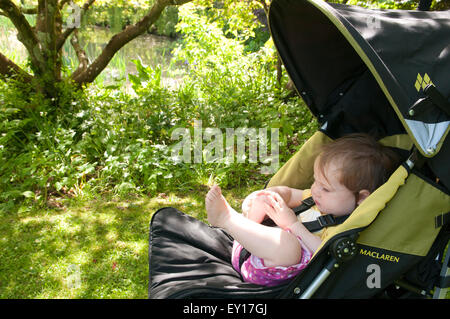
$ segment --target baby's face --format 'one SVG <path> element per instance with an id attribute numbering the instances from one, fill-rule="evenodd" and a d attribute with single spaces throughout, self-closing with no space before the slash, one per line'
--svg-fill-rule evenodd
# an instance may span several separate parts
<path id="1" fill-rule="evenodd" d="M 356 197 L 354 193 L 339 182 L 339 168 L 336 164 L 332 163 L 324 167 L 323 172 L 317 167 L 317 160 L 314 164 L 314 178 L 315 180 L 311 188 L 312 196 L 318 208 L 322 213 L 335 215 L 336 216 L 341 216 L 350 214 L 356 207 Z"/>

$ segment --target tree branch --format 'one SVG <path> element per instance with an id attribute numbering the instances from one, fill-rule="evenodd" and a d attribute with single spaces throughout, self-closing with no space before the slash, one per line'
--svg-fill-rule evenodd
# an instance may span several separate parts
<path id="1" fill-rule="evenodd" d="M 72 78 L 83 72 L 86 70 L 89 62 L 87 56 L 85 52 L 82 48 L 79 43 L 78 34 L 78 30 L 75 30 L 71 39 L 71 43 L 76 53 L 79 63 L 77 70 L 72 74 Z"/>
<path id="2" fill-rule="evenodd" d="M 56 50 L 56 31 L 55 27 L 59 9 L 57 5 L 57 0 L 38 0 L 38 10 L 35 29 L 38 40 L 41 45 L 42 50 L 43 61 L 42 65 L 45 67 L 40 70 L 41 74 L 52 72 L 55 80 L 58 78 L 58 70 L 59 66 L 58 61 L 58 54 Z"/>
<path id="3" fill-rule="evenodd" d="M 95 79 L 103 70 L 108 64 L 115 54 L 118 51 L 125 45 L 143 33 L 158 19 L 165 7 L 172 5 L 181 5 L 189 2 L 193 0 L 157 0 L 151 8 L 148 14 L 143 17 L 140 21 L 127 27 L 122 31 L 114 35 L 107 44 L 101 53 L 89 67 L 83 72 L 74 76 L 72 74 L 72 79 L 80 86 L 84 84 L 93 82 Z"/>
<path id="4" fill-rule="evenodd" d="M 66 41 L 67 39 L 72 33 L 76 28 L 67 28 L 61 35 L 58 39 L 56 47 L 58 51 L 60 50 Z"/>
<path id="5" fill-rule="evenodd" d="M 27 50 L 34 65 L 39 66 L 43 60 L 41 55 L 39 42 L 32 28 L 20 10 L 12 1 L 6 0 L 0 0 L 0 7 L 6 15 L 12 22 L 15 26 L 18 32 L 18 38 L 24 45 Z"/>
<path id="6" fill-rule="evenodd" d="M 31 82 L 32 78 L 30 75 L 18 66 L 16 64 L 1 53 L 0 54 L 0 74 L 4 75 L 8 77 L 18 76 L 26 82 Z"/>
<path id="7" fill-rule="evenodd" d="M 57 5 L 57 0 L 39 0 L 38 2 L 37 13 L 36 28 L 38 35 L 39 39 L 39 32 L 46 33 L 47 41 L 54 41 L 54 39 L 47 39 L 54 35 L 54 29 L 55 17 L 59 9 Z"/>
<path id="8" fill-rule="evenodd" d="M 20 8 L 20 10 L 23 14 L 34 15 L 32 14 L 37 14 L 37 7 L 35 8 Z"/>

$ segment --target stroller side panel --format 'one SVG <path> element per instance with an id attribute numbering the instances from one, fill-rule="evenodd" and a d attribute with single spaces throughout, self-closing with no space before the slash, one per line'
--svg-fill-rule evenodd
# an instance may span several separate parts
<path id="1" fill-rule="evenodd" d="M 404 174 L 405 168 L 401 167 L 397 172 L 399 181 L 390 180 L 370 196 L 348 219 L 344 224 L 331 228 L 327 238 L 307 269 L 323 268 L 326 260 L 323 256 L 328 254 L 328 248 L 333 241 L 340 237 L 353 232 L 359 232 L 357 243 L 357 253 L 354 258 L 338 267 L 314 294 L 313 298 L 369 298 L 378 295 L 395 282 L 406 278 L 408 282 L 418 285 L 421 290 L 429 292 L 434 286 L 439 273 L 439 267 L 435 267 L 436 259 L 435 250 L 431 248 L 442 229 L 441 225 L 435 224 L 435 218 L 447 212 L 450 207 L 450 196 L 421 177 L 412 172 L 409 176 Z M 310 284 L 303 273 L 286 291 L 290 298 L 294 296 L 292 292 L 299 286 L 303 291 Z M 392 189 L 391 193 L 393 197 L 385 189 L 389 190 L 391 182 L 400 183 L 398 190 Z M 401 185 L 401 174 L 406 178 L 405 184 Z M 383 202 L 380 196 L 385 197 Z"/>
<path id="2" fill-rule="evenodd" d="M 420 257 L 412 255 L 405 254 L 400 257 L 394 252 L 389 251 L 369 246 L 358 245 L 358 254 L 349 262 L 339 266 L 329 277 L 326 281 L 315 293 L 312 298 L 341 299 L 361 299 L 374 298 L 398 279 L 414 265 L 420 262 Z"/>
<path id="3" fill-rule="evenodd" d="M 436 226 L 435 219 L 450 210 L 450 196 L 439 189 L 431 185 L 414 173 L 409 176 L 405 186 L 399 188 L 395 197 L 383 211 L 378 216 L 371 226 L 362 232 L 358 241 L 362 244 L 373 246 L 401 253 L 411 254 L 419 256 L 425 256 L 429 250 L 441 228 Z"/>

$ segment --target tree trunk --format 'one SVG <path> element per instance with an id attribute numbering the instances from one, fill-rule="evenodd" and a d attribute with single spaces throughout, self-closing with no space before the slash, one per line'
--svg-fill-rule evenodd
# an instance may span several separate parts
<path id="1" fill-rule="evenodd" d="M 0 74 L 7 76 L 18 76 L 26 82 L 32 81 L 37 84 L 39 90 L 50 97 L 57 97 L 56 83 L 61 81 L 62 47 L 69 36 L 73 35 L 71 42 L 77 54 L 79 61 L 79 68 L 70 76 L 71 80 L 81 88 L 85 84 L 93 82 L 98 75 L 102 72 L 117 52 L 125 45 L 140 35 L 146 32 L 151 25 L 157 20 L 165 8 L 170 5 L 181 5 L 193 0 L 157 0 L 146 15 L 137 23 L 126 28 L 113 36 L 97 58 L 89 66 L 86 56 L 78 42 L 76 31 L 76 27 L 69 27 L 63 31 L 63 24 L 61 10 L 71 0 L 39 0 L 36 8 L 23 9 L 15 5 L 14 1 L 6 0 L 0 0 L 0 14 L 4 15 L 11 20 L 18 32 L 18 38 L 24 45 L 27 50 L 30 59 L 33 75 L 29 74 L 0 53 Z M 25 18 L 25 14 L 36 14 L 36 25 L 32 28 Z M 88 10 L 95 0 L 87 0 L 81 9 L 81 14 Z"/>
<path id="2" fill-rule="evenodd" d="M 0 0 L 0 8 L 3 12 L 3 14 L 9 18 L 14 25 L 17 30 L 18 34 L 18 38 L 23 44 L 28 51 L 32 66 L 37 70 L 35 72 L 42 68 L 41 62 L 44 60 L 41 54 L 41 48 L 36 34 L 33 29 L 29 24 L 25 17 L 20 10 L 12 1 L 6 0 Z M 20 68 L 17 65 L 14 69 Z"/>

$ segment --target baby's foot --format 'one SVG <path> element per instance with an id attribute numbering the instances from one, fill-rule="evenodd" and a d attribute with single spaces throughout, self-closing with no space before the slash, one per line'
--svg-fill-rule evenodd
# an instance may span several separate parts
<path id="1" fill-rule="evenodd" d="M 227 221 L 231 217 L 233 210 L 221 193 L 220 186 L 214 185 L 207 194 L 205 200 L 205 205 L 208 217 L 208 222 L 213 226 L 220 227 L 224 227 Z"/>

